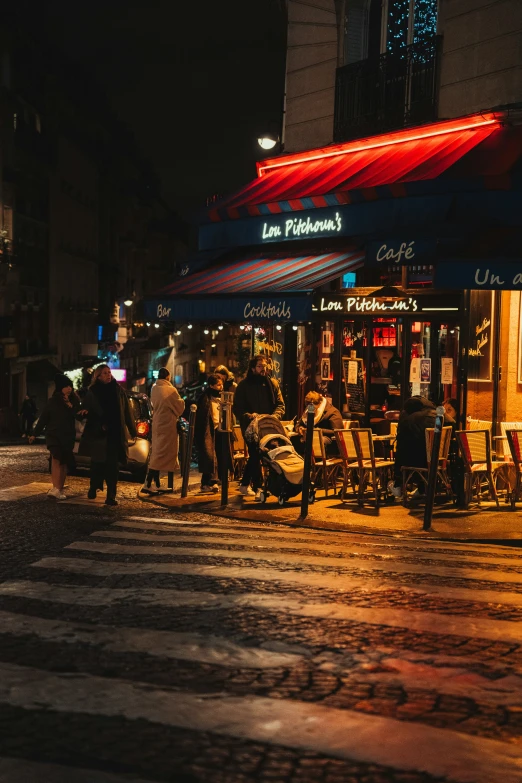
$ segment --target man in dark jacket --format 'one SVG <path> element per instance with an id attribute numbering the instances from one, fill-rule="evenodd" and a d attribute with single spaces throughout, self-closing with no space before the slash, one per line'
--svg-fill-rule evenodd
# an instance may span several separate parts
<path id="1" fill-rule="evenodd" d="M 239 422 L 243 435 L 251 421 L 257 415 L 269 414 L 281 419 L 285 412 L 285 406 L 279 385 L 275 379 L 268 377 L 266 356 L 256 355 L 250 360 L 247 375 L 238 385 L 234 396 L 233 411 Z M 256 500 L 260 500 L 259 492 L 262 481 L 261 470 L 257 446 L 247 442 L 247 446 L 249 455 L 239 489 L 242 495 L 256 495 Z M 253 490 L 249 489 L 252 482 Z"/>
<path id="2" fill-rule="evenodd" d="M 390 488 L 393 495 L 399 499 L 402 495 L 402 466 L 427 468 L 426 435 L 426 429 L 435 427 L 436 407 L 432 401 L 420 396 L 407 399 L 398 421 L 394 475 L 394 487 Z M 423 482 L 419 480 L 417 494 L 423 494 L 424 488 Z M 444 425 L 451 424 L 451 420 L 445 416 Z"/>

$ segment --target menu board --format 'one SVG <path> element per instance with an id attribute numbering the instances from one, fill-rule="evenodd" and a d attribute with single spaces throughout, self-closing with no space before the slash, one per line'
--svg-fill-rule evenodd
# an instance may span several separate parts
<path id="1" fill-rule="evenodd" d="M 494 317 L 494 292 L 490 290 L 472 290 L 471 295 L 470 309 L 471 319 L 468 355 L 469 361 L 468 380 L 483 382 L 489 382 L 492 378 L 492 360 L 493 356 L 492 347 L 492 333 Z"/>
<path id="2" fill-rule="evenodd" d="M 365 383 L 363 361 L 361 358 L 355 359 L 343 358 L 343 378 L 345 383 L 347 398 L 348 410 L 352 412 L 365 412 Z M 355 373 L 354 368 L 354 363 L 356 366 L 356 383 L 353 382 Z"/>

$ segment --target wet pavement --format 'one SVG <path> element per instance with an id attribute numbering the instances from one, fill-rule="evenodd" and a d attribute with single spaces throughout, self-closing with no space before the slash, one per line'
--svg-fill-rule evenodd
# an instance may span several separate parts
<path id="1" fill-rule="evenodd" d="M 0 607 L 0 783 L 108 783 L 160 781 L 176 783 L 269 783 L 466 783 L 519 782 L 522 778 L 522 564 L 516 547 L 430 540 L 415 535 L 378 535 L 282 524 L 278 511 L 257 521 L 164 498 L 144 502 L 138 495 L 138 485 L 120 481 L 118 508 L 83 502 L 88 483 L 84 475 L 68 479 L 71 502 L 50 501 L 43 495 L 48 478 L 45 449 L 14 443 L 0 447 Z"/>

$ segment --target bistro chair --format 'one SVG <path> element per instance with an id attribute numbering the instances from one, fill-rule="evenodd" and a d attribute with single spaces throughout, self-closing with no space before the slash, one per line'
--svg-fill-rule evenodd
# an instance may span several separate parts
<path id="1" fill-rule="evenodd" d="M 333 487 L 335 493 L 337 489 L 337 480 L 338 474 L 343 465 L 343 460 L 339 457 L 327 457 L 325 447 L 323 431 L 320 429 L 313 429 L 312 452 L 312 481 L 317 484 L 317 477 L 321 475 L 325 496 L 328 497 L 328 491 L 329 487 Z"/>
<path id="2" fill-rule="evenodd" d="M 522 432 L 517 426 L 517 429 L 509 429 L 505 431 L 511 458 L 513 464 L 515 484 L 514 488 L 511 488 L 511 510 L 515 510 L 517 500 L 519 499 L 522 485 Z"/>
<path id="3" fill-rule="evenodd" d="M 359 486 L 358 491 L 358 499 L 359 505 L 363 506 L 366 487 L 371 484 L 375 500 L 375 508 L 379 509 L 381 492 L 386 493 L 387 484 L 392 477 L 394 462 L 390 460 L 376 458 L 374 448 L 371 429 L 355 429 L 351 431 L 357 454 Z"/>
<path id="4" fill-rule="evenodd" d="M 343 422 L 343 426 L 345 430 L 349 430 L 355 428 L 359 428 L 360 424 L 359 420 L 356 420 L 352 419 L 350 420 L 344 420 Z"/>
<path id="5" fill-rule="evenodd" d="M 358 455 L 353 434 L 353 429 L 335 429 L 335 435 L 342 461 L 343 477 L 343 485 L 341 491 L 341 497 L 344 502 L 349 481 L 351 483 L 354 494 L 356 494 L 358 469 Z"/>
<path id="6" fill-rule="evenodd" d="M 240 479 L 242 475 L 247 459 L 246 447 L 241 429 L 239 425 L 233 425 L 233 472 L 234 478 Z"/>
<path id="7" fill-rule="evenodd" d="M 508 464 L 504 461 L 492 461 L 491 454 L 491 435 L 489 429 L 475 430 L 462 430 L 455 432 L 459 448 L 464 464 L 464 493 L 466 509 L 472 500 L 473 492 L 476 492 L 477 504 L 481 506 L 481 496 L 484 483 L 488 486 L 491 497 L 495 500 L 498 508 L 499 502 L 495 484 L 496 475 Z"/>
<path id="8" fill-rule="evenodd" d="M 501 436 L 495 440 L 500 440 L 502 447 L 502 452 L 505 459 L 509 459 L 512 458 L 512 450 L 511 452 L 507 436 L 507 430 L 522 430 L 522 422 L 500 422 Z M 499 456 L 498 452 L 500 451 L 500 447 L 496 450 L 497 452 L 497 456 Z"/>
<path id="9" fill-rule="evenodd" d="M 452 435 L 452 426 L 442 426 L 441 439 L 439 450 L 436 481 L 436 491 L 444 491 L 449 498 L 453 498 L 453 493 L 448 472 L 449 454 Z M 401 467 L 403 480 L 403 502 L 404 506 L 408 507 L 408 501 L 407 490 L 416 474 L 424 484 L 427 489 L 432 454 L 434 434 L 434 428 L 427 428 L 425 432 L 427 463 L 427 468 L 405 466 Z"/>

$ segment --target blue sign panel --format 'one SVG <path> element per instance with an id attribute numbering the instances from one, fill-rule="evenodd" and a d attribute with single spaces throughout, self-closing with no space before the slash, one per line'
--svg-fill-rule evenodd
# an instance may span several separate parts
<path id="1" fill-rule="evenodd" d="M 253 322 L 268 320 L 280 323 L 309 320 L 312 312 L 312 295 L 297 296 L 269 293 L 263 296 L 223 297 L 217 296 L 193 298 L 171 298 L 167 296 L 163 299 L 158 298 L 145 301 L 146 318 L 153 322 L 201 320 Z"/>
<path id="2" fill-rule="evenodd" d="M 366 247 L 366 266 L 372 267 L 384 265 L 388 266 L 397 265 L 429 265 L 434 263 L 436 256 L 436 239 L 411 239 L 401 240 L 394 239 L 368 243 Z"/>
<path id="3" fill-rule="evenodd" d="M 434 284 L 436 288 L 487 290 L 522 290 L 522 261 L 498 259 L 481 259 L 474 261 L 459 259 L 453 259 L 439 262 L 435 268 L 435 277 Z"/>
<path id="4" fill-rule="evenodd" d="M 375 233 L 381 235 L 397 233 L 403 227 L 418 227 L 428 223 L 439 223 L 445 220 L 452 203 L 452 196 L 446 194 L 429 196 L 393 199 L 300 211 L 204 224 L 199 229 L 199 250 L 224 247 L 255 246 L 288 241 L 319 239 L 361 235 Z"/>

